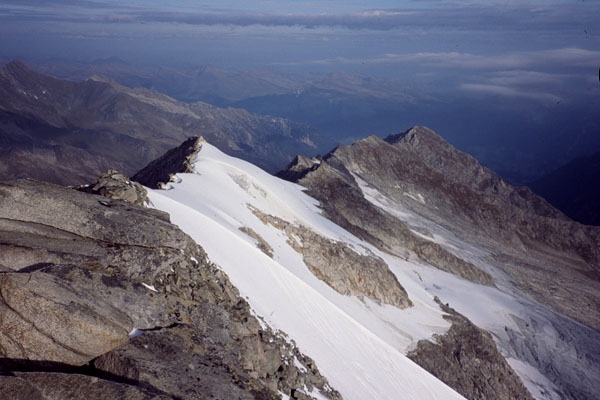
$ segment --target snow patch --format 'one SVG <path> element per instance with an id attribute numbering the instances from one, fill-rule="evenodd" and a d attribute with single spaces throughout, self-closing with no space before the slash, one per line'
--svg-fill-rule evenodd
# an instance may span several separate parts
<path id="1" fill-rule="evenodd" d="M 130 339 L 132 339 L 139 336 L 143 334 L 143 331 L 137 328 L 133 328 L 131 332 L 129 334 Z"/>
<path id="2" fill-rule="evenodd" d="M 403 195 L 410 198 L 423 204 L 425 204 L 425 199 L 423 195 L 419 193 L 413 194 L 414 193 L 404 192 Z"/>
<path id="3" fill-rule="evenodd" d="M 143 282 L 142 281 L 142 285 L 148 289 L 155 292 L 159 292 L 158 291 L 154 286 L 155 285 L 149 285 Z"/>

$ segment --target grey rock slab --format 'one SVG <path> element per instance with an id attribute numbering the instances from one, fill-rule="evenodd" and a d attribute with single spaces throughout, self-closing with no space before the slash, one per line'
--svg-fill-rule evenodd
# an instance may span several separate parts
<path id="1" fill-rule="evenodd" d="M 83 375 L 45 372 L 30 372 L 28 373 L 18 373 L 14 376 L 0 376 L 0 392 L 3 398 L 14 400 L 54 400 L 77 399 L 97 400 L 116 399 L 141 400 L 173 400 L 174 397 L 149 388 L 143 388 L 139 386 L 105 380 L 97 377 Z"/>
<path id="2" fill-rule="evenodd" d="M 41 272 L 25 273 L 5 272 L 0 274 L 0 329 L 3 333 L 0 337 L 0 357 L 15 359 L 52 361 L 75 365 L 81 365 L 129 340 L 129 333 L 133 327 L 132 321 L 121 311 L 102 299 L 92 295 L 88 292 L 75 289 L 56 277 Z"/>

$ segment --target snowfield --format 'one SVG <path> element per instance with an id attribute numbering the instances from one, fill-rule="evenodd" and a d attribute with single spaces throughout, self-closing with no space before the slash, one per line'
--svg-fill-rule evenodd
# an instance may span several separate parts
<path id="1" fill-rule="evenodd" d="M 224 270 L 257 314 L 273 328 L 287 333 L 304 353 L 313 358 L 321 372 L 346 399 L 458 399 L 460 395 L 404 356 L 418 341 L 445 332 L 449 326 L 433 298 L 435 294 L 480 326 L 491 331 L 499 344 L 507 340 L 506 327 L 518 331 L 519 327 L 513 317 L 528 315 L 525 306 L 515 298 L 497 289 L 474 284 L 413 260 L 403 260 L 380 252 L 322 216 L 317 202 L 305 194 L 301 186 L 281 180 L 244 161 L 226 155 L 208 143 L 204 143 L 194 162 L 194 174 L 179 174 L 164 190 L 148 190 L 153 206 L 169 213 L 172 221 L 204 248 L 210 259 Z M 402 310 L 369 300 L 340 295 L 313 275 L 297 252 L 287 242 L 287 234 L 262 222 L 251 210 L 249 206 L 292 223 L 305 226 L 330 239 L 347 242 L 354 250 L 364 254 L 370 252 L 384 259 L 407 292 L 415 306 Z M 509 360 L 528 388 L 537 398 L 556 398 L 554 385 L 530 365 L 514 358 Z M 432 226 L 426 226 L 434 235 L 434 240 L 451 244 L 453 252 L 461 252 L 461 246 L 450 236 Z M 243 232 L 240 228 L 250 228 L 273 248 L 272 259 L 257 247 L 257 239 Z M 406 210 L 390 210 L 408 217 L 417 225 L 416 217 Z M 366 197 L 381 205 L 386 202 L 371 191 Z M 479 258 L 474 249 L 463 247 L 471 259 Z"/>

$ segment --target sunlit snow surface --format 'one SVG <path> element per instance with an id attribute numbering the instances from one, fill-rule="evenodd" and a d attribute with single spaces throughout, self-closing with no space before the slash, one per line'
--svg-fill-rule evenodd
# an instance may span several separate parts
<path id="1" fill-rule="evenodd" d="M 313 358 L 332 386 L 341 392 L 345 399 L 449 399 L 462 397 L 404 356 L 420 340 L 445 331 L 449 327 L 433 298 L 434 293 L 481 326 L 501 333 L 505 326 L 516 329 L 511 314 L 520 315 L 523 307 L 513 298 L 495 289 L 474 284 L 420 263 L 383 254 L 320 215 L 317 201 L 303 194 L 302 187 L 276 178 L 248 163 L 225 155 L 205 142 L 194 164 L 195 174 L 182 174 L 164 190 L 150 190 L 149 194 L 154 207 L 171 213 L 171 220 L 192 237 L 206 250 L 210 259 L 224 270 L 253 308 L 272 327 L 286 332 L 306 354 Z M 364 253 L 368 250 L 384 258 L 413 301 L 414 307 L 405 310 L 338 294 L 312 274 L 304 264 L 301 256 L 286 243 L 287 236 L 275 228 L 260 221 L 249 209 L 248 205 L 287 221 L 305 226 L 324 236 L 349 243 L 354 250 Z M 275 256 L 271 258 L 257 248 L 255 239 L 240 231 L 241 226 L 251 228 L 270 244 Z M 552 390 L 552 384 L 530 367 L 537 382 Z M 516 362 L 512 365 L 524 373 L 529 367 Z"/>

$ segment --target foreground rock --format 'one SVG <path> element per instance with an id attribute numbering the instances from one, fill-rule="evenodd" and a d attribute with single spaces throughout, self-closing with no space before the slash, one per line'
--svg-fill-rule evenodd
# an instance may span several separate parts
<path id="1" fill-rule="evenodd" d="M 281 334 L 273 332 L 254 317 L 246 303 L 224 273 L 208 261 L 202 249 L 169 221 L 166 214 L 118 200 L 91 195 L 52 185 L 29 181 L 0 183 L 0 331 L 0 389 L 18 399 L 91 398 L 187 399 L 206 398 L 267 399 L 280 398 L 278 391 L 298 399 L 311 394 L 337 399 L 342 397 L 329 387 L 312 362 Z"/>

